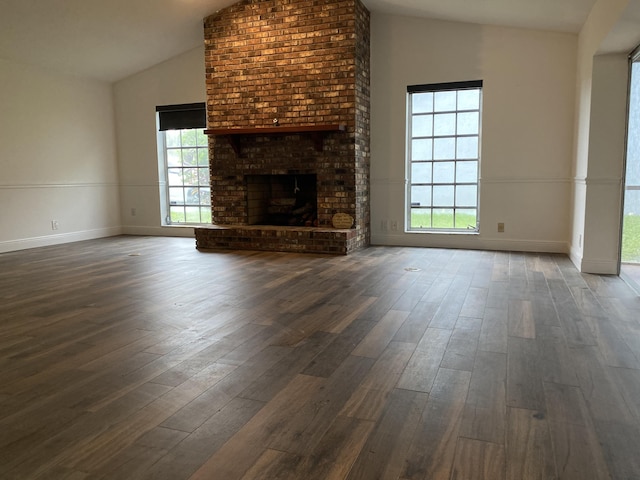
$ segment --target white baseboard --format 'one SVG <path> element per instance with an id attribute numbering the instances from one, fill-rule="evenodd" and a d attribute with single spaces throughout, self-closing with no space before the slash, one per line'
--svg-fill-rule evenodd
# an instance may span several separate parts
<path id="1" fill-rule="evenodd" d="M 580 271 L 581 271 L 582 265 L 582 251 L 574 248 L 572 245 L 569 250 L 569 257 L 572 262 L 576 268 Z"/>
<path id="2" fill-rule="evenodd" d="M 587 259 L 583 257 L 579 270 L 583 273 L 599 274 L 604 275 L 618 275 L 618 263 L 616 260 L 604 259 Z"/>
<path id="3" fill-rule="evenodd" d="M 35 237 L 4 241 L 0 241 L 0 253 L 4 253 L 27 249 L 61 244 L 106 237 L 119 235 L 123 233 L 121 227 L 111 227 L 107 228 L 79 231 Z"/>
<path id="4" fill-rule="evenodd" d="M 441 234 L 410 234 L 386 235 L 372 234 L 372 245 L 404 246 L 415 247 L 448 248 L 474 249 L 479 250 L 512 251 L 568 254 L 569 250 L 568 242 L 556 241 L 524 240 L 512 239 L 487 239 L 471 234 Z"/>
<path id="5" fill-rule="evenodd" d="M 574 248 L 570 248 L 569 256 L 572 262 L 580 272 L 594 274 L 608 274 L 617 275 L 618 273 L 619 262 L 617 260 L 607 259 L 590 259 L 583 256 L 583 252 Z"/>
<path id="6" fill-rule="evenodd" d="M 193 227 L 179 226 L 122 226 L 122 233 L 127 235 L 150 236 L 160 236 L 183 237 L 191 237 L 195 238 L 195 235 Z"/>

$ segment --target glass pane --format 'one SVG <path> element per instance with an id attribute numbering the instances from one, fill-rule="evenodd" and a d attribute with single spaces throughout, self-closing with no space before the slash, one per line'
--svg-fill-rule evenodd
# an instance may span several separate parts
<path id="1" fill-rule="evenodd" d="M 626 164 L 626 177 L 625 181 L 627 186 L 640 186 L 640 100 L 640 62 L 633 61 L 631 68 L 632 69 L 630 85 L 630 93 L 628 119 L 627 159 Z"/>
<path id="2" fill-rule="evenodd" d="M 456 187 L 456 195 L 455 193 L 456 200 L 456 206 L 471 207 L 477 206 L 477 187 L 474 185 L 460 185 Z"/>
<path id="3" fill-rule="evenodd" d="M 626 172 L 626 185 L 631 186 L 640 186 L 640 132 L 631 132 L 630 130 L 629 134 L 627 159 Z M 630 102 L 630 110 L 632 104 Z"/>
<path id="4" fill-rule="evenodd" d="M 412 113 L 427 113 L 433 111 L 433 93 L 429 92 L 425 93 L 417 93 L 411 94 L 412 104 Z"/>
<path id="5" fill-rule="evenodd" d="M 431 209 L 411 208 L 410 228 L 431 228 Z"/>
<path id="6" fill-rule="evenodd" d="M 455 167 L 455 162 L 435 162 L 433 169 L 433 183 L 454 183 Z"/>
<path id="7" fill-rule="evenodd" d="M 455 227 L 458 228 L 473 230 L 477 228 L 477 213 L 476 209 L 456 209 L 455 216 Z"/>
<path id="8" fill-rule="evenodd" d="M 184 207 L 180 207 L 172 206 L 170 208 L 170 218 L 172 223 L 184 223 L 185 219 L 185 216 Z"/>
<path id="9" fill-rule="evenodd" d="M 178 130 L 167 130 L 166 132 L 165 130 L 165 135 L 166 143 L 167 147 L 180 147 L 180 131 Z"/>
<path id="10" fill-rule="evenodd" d="M 417 116 L 412 116 L 412 137 L 416 137 L 433 136 L 433 115 L 421 115 Z"/>
<path id="11" fill-rule="evenodd" d="M 640 63 L 633 61 L 631 65 L 631 77 L 629 86 L 627 143 L 625 188 L 640 187 L 640 83 L 638 75 L 640 71 Z M 625 189 L 624 196 L 624 212 L 621 248 L 621 262 L 640 263 L 640 190 Z"/>
<path id="12" fill-rule="evenodd" d="M 183 165 L 186 166 L 190 166 L 197 165 L 197 156 L 196 149 L 183 149 L 182 152 L 182 157 Z"/>
<path id="13" fill-rule="evenodd" d="M 441 91 L 439 92 L 435 92 L 434 101 L 434 111 L 438 112 L 445 111 L 456 111 L 456 91 Z"/>
<path id="14" fill-rule="evenodd" d="M 431 186 L 411 186 L 411 206 L 431 206 Z"/>
<path id="15" fill-rule="evenodd" d="M 194 168 L 187 168 L 183 169 L 183 181 L 184 185 L 190 185 L 194 186 L 198 185 L 198 170 L 200 169 Z"/>
<path id="16" fill-rule="evenodd" d="M 458 91 L 458 110 L 468 110 L 479 109 L 480 103 L 480 89 L 471 89 L 469 90 L 464 90 Z"/>
<path id="17" fill-rule="evenodd" d="M 440 114 L 434 116 L 434 136 L 455 135 L 456 121 L 456 114 L 452 113 L 450 114 Z"/>
<path id="18" fill-rule="evenodd" d="M 435 138 L 434 141 L 434 151 L 433 155 L 435 160 L 447 160 L 455 158 L 455 138 Z"/>
<path id="19" fill-rule="evenodd" d="M 623 220 L 623 231 L 622 240 L 621 259 L 623 262 L 636 263 L 640 263 L 640 215 L 633 213 L 625 213 Z M 637 211 L 637 206 L 640 205 L 640 191 L 627 191 L 624 202 L 633 202 L 636 206 L 630 206 L 628 210 Z M 627 210 L 627 205 L 625 204 L 625 210 Z"/>
<path id="20" fill-rule="evenodd" d="M 199 146 L 205 146 L 205 148 L 208 144 L 208 139 L 207 135 L 204 134 L 204 129 L 198 129 L 197 128 L 196 133 L 197 138 L 196 138 L 198 147 Z"/>
<path id="21" fill-rule="evenodd" d="M 439 186 L 433 186 L 433 205 L 438 206 L 454 206 L 454 186 L 445 186 L 441 185 Z"/>
<path id="22" fill-rule="evenodd" d="M 465 135 L 469 134 L 476 135 L 479 133 L 479 113 L 477 112 L 458 113 L 457 120 L 457 135 Z"/>
<path id="23" fill-rule="evenodd" d="M 199 148 L 197 151 L 198 163 L 199 166 L 209 166 L 208 150 L 203 148 Z"/>
<path id="24" fill-rule="evenodd" d="M 624 199 L 624 216 L 640 216 L 640 190 L 625 190 Z"/>
<path id="25" fill-rule="evenodd" d="M 207 207 L 207 208 L 204 207 L 200 209 L 200 215 L 202 224 L 203 223 L 212 223 L 211 209 Z"/>
<path id="26" fill-rule="evenodd" d="M 478 162 L 476 161 L 461 161 L 456 163 L 456 182 L 465 183 L 471 182 L 476 183 L 478 180 L 478 174 L 477 170 Z"/>
<path id="27" fill-rule="evenodd" d="M 412 140 L 412 147 L 411 156 L 412 160 L 432 160 L 432 139 L 420 139 L 418 140 Z"/>
<path id="28" fill-rule="evenodd" d="M 415 162 L 411 164 L 411 183 L 431 183 L 432 179 L 432 162 L 417 163 Z"/>
<path id="29" fill-rule="evenodd" d="M 197 133 L 195 129 L 188 129 L 186 130 L 181 130 L 181 139 L 183 147 L 187 147 L 196 146 L 197 142 Z"/>
<path id="30" fill-rule="evenodd" d="M 457 139 L 457 159 L 478 159 L 478 137 L 461 137 Z"/>
<path id="31" fill-rule="evenodd" d="M 623 233 L 622 238 L 621 260 L 624 262 L 636 263 L 640 263 L 640 190 L 625 190 L 624 201 Z"/>
<path id="32" fill-rule="evenodd" d="M 433 228 L 454 228 L 454 220 L 453 209 L 434 209 L 432 217 Z"/>
<path id="33" fill-rule="evenodd" d="M 180 168 L 169 168 L 168 171 L 168 184 L 171 185 L 181 185 L 183 184 L 182 173 L 182 169 Z"/>
<path id="34" fill-rule="evenodd" d="M 209 175 L 209 169 L 207 168 L 202 168 L 198 169 L 198 171 L 199 177 L 197 182 L 201 185 L 209 185 L 210 178 Z"/>
<path id="35" fill-rule="evenodd" d="M 173 205 L 183 205 L 184 203 L 184 192 L 183 188 L 179 187 L 170 187 L 169 190 L 170 204 Z"/>
<path id="36" fill-rule="evenodd" d="M 190 187 L 192 188 L 186 188 L 185 191 L 185 203 L 189 205 L 198 205 L 200 200 L 199 188 L 195 187 Z"/>
<path id="37" fill-rule="evenodd" d="M 178 167 L 182 165 L 181 162 L 181 153 L 179 149 L 167 149 L 166 156 L 167 154 L 167 162 L 169 167 Z"/>
<path id="38" fill-rule="evenodd" d="M 200 205 L 210 205 L 211 203 L 211 195 L 210 188 L 200 188 L 200 196 L 199 201 Z"/>
<path id="39" fill-rule="evenodd" d="M 200 207 L 185 207 L 186 218 L 186 222 L 189 223 L 200 223 Z"/>

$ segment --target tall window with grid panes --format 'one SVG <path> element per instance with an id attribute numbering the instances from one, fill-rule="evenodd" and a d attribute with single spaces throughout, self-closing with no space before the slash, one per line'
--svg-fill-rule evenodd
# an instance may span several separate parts
<path id="1" fill-rule="evenodd" d="M 194 224 L 211 223 L 211 200 L 207 138 L 203 129 L 182 129 L 165 131 L 165 148 L 167 175 L 168 223 L 175 224 Z"/>
<path id="2" fill-rule="evenodd" d="M 161 198 L 164 224 L 211 224 L 211 199 L 208 152 L 208 139 L 204 132 L 206 120 L 204 103 L 176 105 L 157 107 L 158 114 L 161 185 Z"/>
<path id="3" fill-rule="evenodd" d="M 479 179 L 482 89 L 482 81 L 463 82 L 408 86 L 408 163 L 407 170 L 408 182 L 407 227 L 409 231 L 456 231 L 477 232 L 479 228 Z"/>

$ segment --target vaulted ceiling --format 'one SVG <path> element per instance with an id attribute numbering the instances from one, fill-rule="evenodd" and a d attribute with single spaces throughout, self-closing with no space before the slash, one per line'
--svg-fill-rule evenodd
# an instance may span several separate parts
<path id="1" fill-rule="evenodd" d="M 0 58 L 37 65 L 71 74 L 113 82 L 128 76 L 202 44 L 202 18 L 232 4 L 234 0 L 0 0 Z M 578 33 L 596 0 L 364 0 L 365 5 L 372 11 L 466 22 L 520 27 Z"/>

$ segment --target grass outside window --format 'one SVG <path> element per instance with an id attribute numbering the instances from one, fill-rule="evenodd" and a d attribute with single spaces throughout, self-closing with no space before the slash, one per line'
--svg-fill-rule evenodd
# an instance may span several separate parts
<path id="1" fill-rule="evenodd" d="M 640 263 L 640 215 L 625 215 L 623 221 L 624 222 L 622 244 L 622 253 L 621 258 L 622 262 L 631 263 Z"/>
<path id="2" fill-rule="evenodd" d="M 412 209 L 411 214 L 411 227 L 414 229 L 453 229 L 460 230 L 458 229 L 476 230 L 477 219 L 475 214 L 448 210 L 444 211 L 439 210 L 421 209 Z"/>

